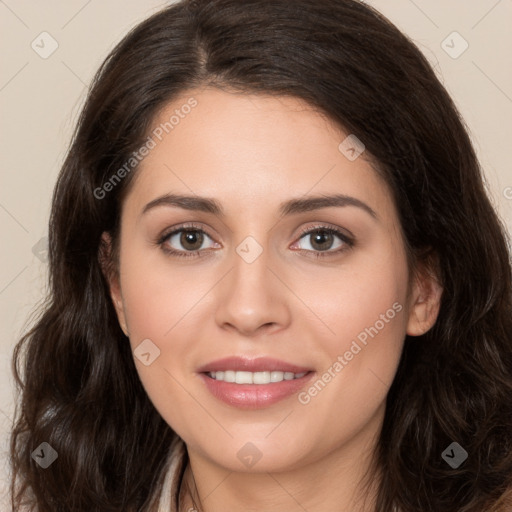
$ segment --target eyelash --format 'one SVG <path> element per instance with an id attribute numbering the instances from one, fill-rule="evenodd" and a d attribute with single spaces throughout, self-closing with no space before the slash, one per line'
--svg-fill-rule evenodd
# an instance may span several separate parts
<path id="1" fill-rule="evenodd" d="M 336 236 L 345 244 L 340 248 L 334 251 L 313 251 L 305 249 L 298 249 L 299 252 L 305 251 L 308 253 L 313 253 L 313 257 L 318 258 L 328 258 L 350 249 L 355 245 L 354 240 L 334 227 L 322 224 L 308 227 L 301 230 L 298 241 L 306 235 L 312 234 L 318 231 L 323 231 L 328 234 L 332 234 Z M 206 231 L 199 226 L 193 223 L 187 223 L 176 228 L 169 232 L 164 234 L 157 240 L 156 244 L 166 253 L 174 257 L 188 258 L 198 256 L 202 250 L 190 251 L 178 251 L 174 249 L 170 249 L 165 246 L 165 242 L 172 236 L 183 231 L 194 232 L 200 232 L 212 238 Z"/>

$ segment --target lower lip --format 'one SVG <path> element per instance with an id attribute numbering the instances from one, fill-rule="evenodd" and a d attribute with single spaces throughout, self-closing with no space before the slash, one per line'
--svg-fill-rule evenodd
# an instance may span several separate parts
<path id="1" fill-rule="evenodd" d="M 314 372 L 310 371 L 301 378 L 266 384 L 242 384 L 230 383 L 214 379 L 203 373 L 199 374 L 210 392 L 217 398 L 230 405 L 241 408 L 250 409 L 257 409 L 272 405 L 295 394 L 300 391 L 312 377 Z"/>

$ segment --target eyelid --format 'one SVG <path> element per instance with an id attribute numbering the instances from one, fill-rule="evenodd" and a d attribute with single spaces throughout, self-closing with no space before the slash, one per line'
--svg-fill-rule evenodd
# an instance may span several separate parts
<path id="1" fill-rule="evenodd" d="M 336 226 L 326 222 L 320 222 L 310 226 L 301 228 L 299 235 L 299 239 L 305 235 L 318 230 L 322 230 L 331 231 L 340 236 L 345 240 L 350 241 L 354 241 L 355 237 L 349 230 Z"/>
<path id="2" fill-rule="evenodd" d="M 168 230 L 164 230 L 164 231 L 159 237 L 157 241 L 158 243 L 162 243 L 168 239 L 171 236 L 179 232 L 188 230 L 193 231 L 197 231 L 205 234 L 213 239 L 213 238 L 205 228 L 193 222 L 186 222 L 188 223 L 181 224 L 173 227 Z"/>

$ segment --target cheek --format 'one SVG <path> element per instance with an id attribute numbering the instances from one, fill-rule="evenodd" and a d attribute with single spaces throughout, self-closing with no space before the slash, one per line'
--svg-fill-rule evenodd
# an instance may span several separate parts
<path id="1" fill-rule="evenodd" d="M 399 310 L 405 310 L 408 274 L 405 255 L 395 250 L 390 246 L 383 245 L 384 250 L 379 250 L 380 258 L 374 253 L 358 256 L 343 264 L 337 269 L 320 272 L 297 280 L 295 291 L 304 301 L 316 317 L 315 321 L 304 322 L 303 328 L 316 331 L 318 337 L 324 340 L 325 347 L 330 354 L 334 355 L 349 349 L 352 341 L 359 338 L 363 343 L 369 331 L 375 334 L 375 327 L 378 331 L 379 339 L 385 339 L 392 344 L 395 339 L 400 341 L 405 330 L 404 314 L 397 314 Z"/>
<path id="2" fill-rule="evenodd" d="M 160 413 L 175 430 L 182 432 L 193 430 L 194 424 L 204 423 L 204 410 L 192 400 L 187 390 L 191 386 L 184 369 L 188 364 L 194 344 L 192 339 L 202 323 L 197 317 L 204 315 L 204 299 L 219 277 L 191 266 L 170 265 L 163 257 L 135 247 L 126 247 L 121 264 L 121 285 L 126 316 L 130 334 L 130 342 L 132 350 L 136 354 L 141 342 L 149 339 L 157 348 L 157 357 L 150 356 L 151 363 L 147 366 L 134 356 L 137 371 L 140 379 L 150 399 Z M 187 410 L 186 416 L 178 412 Z"/>
<path id="3" fill-rule="evenodd" d="M 149 398 L 159 413 L 172 428 L 181 434 L 194 430 L 194 425 L 204 424 L 204 413 L 191 398 L 186 388 L 191 384 L 183 378 L 182 363 L 186 360 L 190 344 L 190 339 L 179 334 L 182 329 L 191 327 L 190 321 L 195 310 L 194 305 L 206 291 L 190 285 L 192 279 L 187 278 L 183 270 L 171 272 L 148 258 L 141 253 L 126 251 L 121 270 L 121 284 L 126 317 L 130 334 L 130 342 L 138 375 Z M 136 355 L 150 352 L 149 360 L 147 365 Z M 143 351 L 138 348 L 142 346 L 146 347 Z M 179 413 L 186 410 L 187 414 Z"/>
<path id="4" fill-rule="evenodd" d="M 153 338 L 164 341 L 172 338 L 173 330 L 189 320 L 189 315 L 194 316 L 195 310 L 202 297 L 206 295 L 214 283 L 214 279 L 209 279 L 208 274 L 200 269 L 189 266 L 172 265 L 161 255 L 155 251 L 139 250 L 135 248 L 126 248 L 125 257 L 122 263 L 121 284 L 125 306 L 125 312 L 133 341 L 146 338 Z"/>
<path id="5" fill-rule="evenodd" d="M 406 301 L 408 273 L 404 254 L 399 253 L 390 246 L 388 250 L 389 257 L 379 259 L 374 257 L 362 258 L 355 264 L 330 275 L 323 279 L 310 280 L 302 289 L 304 300 L 323 322 L 304 322 L 301 328 L 310 330 L 318 346 L 326 355 L 323 367 L 318 379 L 302 396 L 301 401 L 314 417 L 323 417 L 327 410 L 337 429 L 342 423 L 348 429 L 355 425 L 362 425 L 377 410 L 384 400 L 394 377 L 399 362 L 406 330 Z"/>

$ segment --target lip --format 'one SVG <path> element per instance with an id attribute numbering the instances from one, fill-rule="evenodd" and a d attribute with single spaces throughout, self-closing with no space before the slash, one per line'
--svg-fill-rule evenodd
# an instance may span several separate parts
<path id="1" fill-rule="evenodd" d="M 199 368 L 196 372 L 201 373 L 230 370 L 237 371 L 248 371 L 252 372 L 271 371 L 279 371 L 296 373 L 301 373 L 313 371 L 313 368 L 304 367 L 288 363 L 284 361 L 267 357 L 261 357 L 250 359 L 236 356 L 232 356 L 211 362 Z"/>
<path id="2" fill-rule="evenodd" d="M 264 357 L 253 359 L 238 357 L 228 357 L 207 364 L 198 369 L 199 376 L 211 394 L 223 402 L 235 407 L 245 409 L 259 409 L 270 406 L 292 396 L 300 391 L 312 378 L 317 373 L 310 368 L 299 366 L 275 359 Z M 262 371 L 279 371 L 296 373 L 307 373 L 302 378 L 266 384 L 238 384 L 215 380 L 208 375 L 209 372 L 222 371 L 226 370 L 255 372 Z"/>

